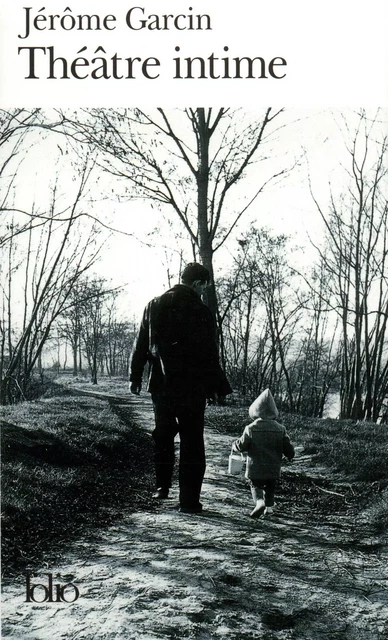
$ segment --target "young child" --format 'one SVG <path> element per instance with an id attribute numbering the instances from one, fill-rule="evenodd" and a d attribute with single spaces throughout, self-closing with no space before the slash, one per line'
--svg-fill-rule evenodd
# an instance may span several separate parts
<path id="1" fill-rule="evenodd" d="M 281 463 L 283 454 L 290 460 L 294 458 L 295 452 L 285 428 L 275 420 L 279 414 L 273 396 L 268 388 L 253 402 L 249 409 L 249 415 L 253 422 L 245 427 L 243 434 L 240 438 L 234 441 L 232 447 L 234 451 L 247 452 L 247 463 L 245 477 L 250 480 L 252 496 L 255 504 L 254 510 L 249 514 L 252 518 L 257 518 L 272 510 L 274 503 L 274 495 L 276 482 L 280 475 Z"/>

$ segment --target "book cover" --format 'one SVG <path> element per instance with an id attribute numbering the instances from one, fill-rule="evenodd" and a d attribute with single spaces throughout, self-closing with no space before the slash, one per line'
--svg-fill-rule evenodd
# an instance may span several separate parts
<path id="1" fill-rule="evenodd" d="M 27 640 L 99 638 L 109 640 L 335 638 L 381 640 L 388 637 L 387 558 L 387 283 L 388 10 L 385 2 L 330 1 L 321 6 L 302 0 L 272 4 L 244 0 L 229 6 L 219 1 L 126 3 L 97 1 L 25 3 L 5 1 L 0 10 L 0 153 L 1 182 L 0 385 L 2 457 L 2 637 Z M 193 293 L 212 310 L 220 364 L 233 393 L 207 393 L 204 436 L 206 465 L 200 496 L 203 511 L 187 512 L 179 504 L 185 455 L 198 464 L 193 439 L 187 454 L 182 414 L 175 421 L 175 463 L 171 489 L 154 499 L 155 418 L 161 405 L 148 391 L 145 367 L 139 393 L 130 393 L 131 356 L 147 302 L 179 283 L 186 264 L 203 264 L 210 277 Z M 245 449 L 243 469 L 234 475 L 227 471 L 232 444 L 252 421 L 251 403 L 268 387 L 276 400 L 277 418 L 296 452 L 292 461 L 285 459 L 274 490 L 249 478 L 252 449 Z M 185 380 L 204 350 L 203 326 L 186 317 L 177 333 L 196 348 L 180 373 Z M 190 430 L 201 424 L 198 396 L 190 410 Z"/>

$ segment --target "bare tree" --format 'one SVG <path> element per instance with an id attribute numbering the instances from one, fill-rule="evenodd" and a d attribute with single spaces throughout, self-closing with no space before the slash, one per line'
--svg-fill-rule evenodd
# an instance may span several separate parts
<path id="1" fill-rule="evenodd" d="M 327 277 L 325 266 L 322 262 L 317 267 L 313 267 L 312 271 L 308 274 L 308 281 L 310 288 L 310 295 L 303 297 L 302 305 L 303 309 L 302 334 L 298 347 L 298 351 L 290 367 L 290 375 L 293 386 L 296 390 L 295 397 L 295 412 L 316 417 L 323 417 L 328 395 L 334 388 L 338 389 L 341 353 L 338 332 L 338 319 L 333 318 L 331 306 L 325 301 L 328 297 L 327 292 Z"/>
<path id="2" fill-rule="evenodd" d="M 76 376 L 82 372 L 82 343 L 85 306 L 89 299 L 90 292 L 88 291 L 87 280 L 79 279 L 73 286 L 69 296 L 67 305 L 61 313 L 58 320 L 58 331 L 62 339 L 70 345 L 73 357 L 73 375 Z"/>
<path id="3" fill-rule="evenodd" d="M 279 396 L 285 393 L 290 410 L 294 409 L 294 391 L 288 369 L 288 354 L 300 316 L 302 304 L 294 294 L 293 280 L 295 276 L 286 258 L 288 237 L 272 235 L 266 228 L 258 229 L 253 228 L 239 240 L 239 250 L 235 259 L 235 266 L 228 283 L 221 288 L 220 313 L 221 322 L 224 329 L 225 351 L 225 359 L 230 365 L 231 355 L 228 351 L 232 345 L 233 362 L 232 369 L 238 370 L 238 377 L 242 390 L 250 388 L 250 392 L 257 393 L 265 383 Z"/>
<path id="4" fill-rule="evenodd" d="M 47 222 L 39 231 L 39 240 L 32 236 L 36 231 L 30 222 L 28 239 L 23 248 L 18 247 L 17 262 L 14 266 L 12 260 L 16 236 L 12 232 L 8 243 L 9 267 L 2 289 L 3 299 L 8 310 L 7 323 L 2 330 L 8 337 L 7 349 L 3 353 L 3 369 L 0 389 L 1 403 L 14 402 L 24 397 L 34 369 L 40 359 L 43 348 L 57 319 L 67 305 L 72 288 L 85 271 L 95 262 L 99 249 L 95 242 L 96 232 L 92 225 L 88 233 L 79 233 L 77 212 L 91 169 L 86 166 L 80 178 L 69 215 L 65 221 L 57 215 L 57 184 L 53 189 L 50 212 Z M 16 312 L 18 298 L 15 292 L 17 283 L 14 275 L 16 271 L 23 273 L 22 286 L 23 313 L 20 317 Z"/>
<path id="5" fill-rule="evenodd" d="M 104 336 L 103 327 L 103 310 L 104 284 L 103 279 L 94 278 L 88 285 L 88 295 L 83 304 L 83 327 L 82 334 L 84 347 L 91 374 L 91 378 L 92 384 L 97 384 L 98 366 L 102 356 Z"/>
<path id="6" fill-rule="evenodd" d="M 166 206 L 177 216 L 189 239 L 194 257 L 198 253 L 202 262 L 209 270 L 213 278 L 213 255 L 228 239 L 246 210 L 268 183 L 285 174 L 289 168 L 264 161 L 272 155 L 271 141 L 282 110 L 265 109 L 259 119 L 248 118 L 241 110 L 233 111 L 227 108 L 215 109 L 198 108 L 170 111 L 159 109 L 149 113 L 136 109 L 78 111 L 74 114 L 60 113 L 58 122 L 44 125 L 62 132 L 75 141 L 91 146 L 101 152 L 100 163 L 105 170 L 124 181 L 125 197 L 148 198 L 162 207 Z M 238 210 L 232 209 L 229 203 L 231 193 L 239 188 L 240 181 L 252 163 L 259 160 L 254 187 L 245 193 L 240 189 L 241 205 Z M 217 305 L 215 290 L 211 287 L 208 300 L 209 305 L 216 313 Z"/>
<path id="7" fill-rule="evenodd" d="M 71 306 L 64 316 L 64 321 L 71 321 L 65 334 L 69 334 L 69 328 L 77 326 L 79 332 L 76 346 L 73 339 L 74 355 L 75 360 L 80 341 L 85 352 L 91 375 L 92 384 L 98 384 L 98 370 L 102 372 L 107 364 L 108 374 L 112 375 L 111 370 L 114 365 L 118 349 L 117 327 L 115 328 L 113 307 L 119 288 L 112 288 L 106 279 L 98 276 L 94 276 L 83 280 L 81 285 L 73 293 Z M 122 336 L 122 340 L 126 341 L 126 336 Z M 127 345 L 127 351 L 131 347 Z"/>
<path id="8" fill-rule="evenodd" d="M 387 335 L 388 305 L 388 285 L 387 262 L 388 249 L 387 160 L 388 139 L 386 135 L 379 135 L 377 120 L 369 121 L 365 113 L 361 113 L 356 130 L 348 147 L 350 166 L 348 172 L 350 186 L 347 193 L 332 194 L 330 205 L 326 211 L 315 199 L 316 206 L 326 226 L 327 242 L 325 249 L 320 251 L 327 272 L 330 278 L 331 297 L 330 302 L 337 312 L 341 320 L 342 332 L 341 400 L 341 417 L 377 420 L 381 412 L 388 386 Z"/>
<path id="9" fill-rule="evenodd" d="M 119 292 L 114 290 L 107 301 L 106 308 L 105 339 L 105 344 L 104 357 L 107 374 L 111 377 L 119 375 L 123 376 L 127 376 L 128 374 L 133 343 L 137 332 L 133 324 L 121 317 L 118 311 L 117 305 Z"/>
<path id="10" fill-rule="evenodd" d="M 31 149 L 37 141 L 33 136 L 34 127 L 39 123 L 40 109 L 29 110 L 16 108 L 8 110 L 0 109 L 0 213 L 1 217 L 22 213 L 25 221 L 16 223 L 12 220 L 2 227 L 2 232 L 0 236 L 0 247 L 9 241 L 12 236 L 21 234 L 30 230 L 31 220 L 37 212 L 31 211 L 21 211 L 15 207 L 13 193 L 17 186 L 17 177 L 25 159 L 25 151 Z"/>

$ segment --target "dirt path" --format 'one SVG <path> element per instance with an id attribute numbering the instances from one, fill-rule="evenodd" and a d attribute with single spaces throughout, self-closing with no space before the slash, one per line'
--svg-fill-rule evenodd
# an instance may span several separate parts
<path id="1" fill-rule="evenodd" d="M 355 536 L 359 515 L 356 510 L 342 508 L 325 517 L 304 502 L 298 489 L 310 478 L 309 458 L 300 458 L 283 472 L 288 487 L 295 485 L 295 492 L 280 493 L 276 511 L 269 517 L 256 521 L 248 517 L 251 506 L 249 491 L 242 478 L 228 477 L 226 467 L 231 439 L 208 427 L 206 437 L 208 463 L 202 497 L 205 511 L 200 515 L 185 515 L 176 511 L 177 491 L 155 512 L 130 513 L 114 525 L 91 538 L 72 543 L 58 566 L 44 568 L 33 580 L 47 583 L 46 571 L 53 571 L 55 582 L 75 582 L 81 593 L 76 603 L 25 603 L 25 577 L 3 588 L 3 637 L 21 640 L 158 640 L 179 639 L 282 640 L 295 639 L 388 640 L 388 583 L 387 548 L 381 541 Z M 149 429 L 152 424 L 152 411 L 148 399 L 141 398 L 132 402 L 138 421 Z M 316 492 L 341 504 L 346 502 L 345 488 L 331 487 Z"/>

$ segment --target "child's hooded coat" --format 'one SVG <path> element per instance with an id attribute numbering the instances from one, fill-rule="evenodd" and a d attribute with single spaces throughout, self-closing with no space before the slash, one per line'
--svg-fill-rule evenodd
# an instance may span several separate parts
<path id="1" fill-rule="evenodd" d="M 243 435 L 233 443 L 236 450 L 247 453 L 247 463 L 245 476 L 250 479 L 275 479 L 280 476 L 281 464 L 283 454 L 291 460 L 294 456 L 294 449 L 287 434 L 285 427 L 277 422 L 278 412 L 274 399 L 268 388 L 253 402 L 249 409 L 249 415 L 254 421 L 244 429 Z"/>

